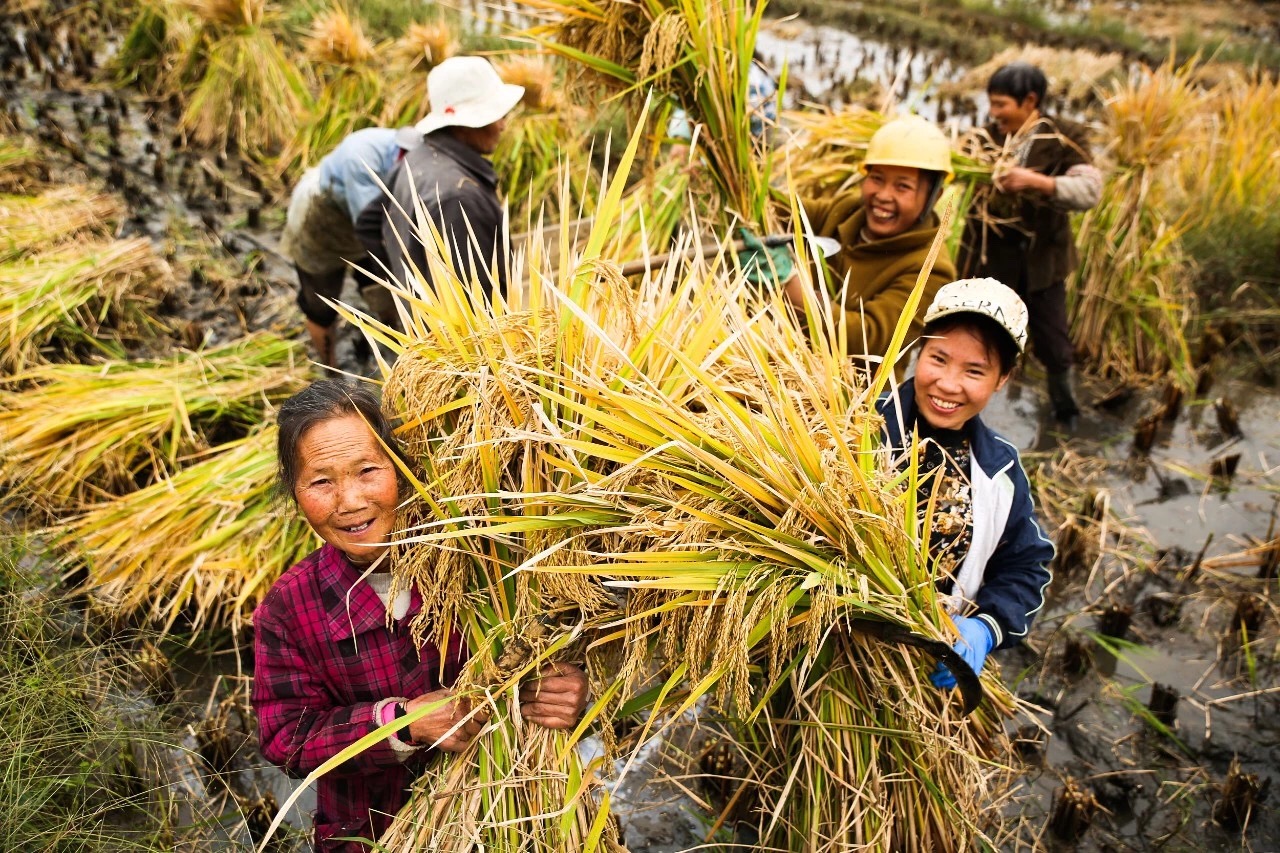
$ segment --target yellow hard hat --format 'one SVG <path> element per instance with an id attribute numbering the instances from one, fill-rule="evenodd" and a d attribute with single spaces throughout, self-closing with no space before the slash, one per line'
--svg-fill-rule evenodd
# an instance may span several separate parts
<path id="1" fill-rule="evenodd" d="M 869 140 L 864 166 L 877 165 L 911 167 L 944 173 L 947 181 L 953 177 L 950 142 L 942 131 L 932 123 L 915 115 L 908 115 L 886 122 Z"/>

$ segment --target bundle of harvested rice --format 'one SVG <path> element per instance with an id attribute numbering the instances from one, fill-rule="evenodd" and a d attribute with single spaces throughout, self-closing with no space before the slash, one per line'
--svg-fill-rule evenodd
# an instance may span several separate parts
<path id="1" fill-rule="evenodd" d="M 266 27 L 265 0 L 188 0 L 202 26 L 186 49 L 187 55 L 177 73 L 178 89 L 193 87 L 181 123 L 198 143 L 224 149 L 238 144 L 253 152 L 270 152 L 293 137 L 299 115 L 303 113 L 310 97 L 301 72 L 288 58 L 274 34 Z"/>
<path id="2" fill-rule="evenodd" d="M 242 434 L 262 421 L 267 407 L 303 387 L 307 368 L 296 343 L 261 333 L 206 352 L 179 354 L 165 361 L 46 365 L 30 368 L 0 381 L 0 465 L 1 507 L 34 510 L 51 515 L 79 509 L 82 504 L 111 498 L 175 473 L 179 458 L 208 448 L 208 437 Z"/>
<path id="3" fill-rule="evenodd" d="M 966 849 L 981 836 L 980 814 L 999 783 L 1000 728 L 996 717 L 1013 703 L 994 676 L 983 677 L 996 713 L 963 721 L 954 700 L 926 682 L 932 661 L 915 648 L 884 648 L 876 633 L 947 646 L 953 637 L 922 542 L 916 456 L 899 468 L 881 451 L 874 402 L 892 374 L 889 367 L 868 378 L 842 357 L 827 316 L 810 341 L 777 302 L 765 309 L 719 261 L 666 264 L 630 288 L 602 253 L 621 214 L 622 181 L 615 180 L 599 208 L 583 253 L 552 270 L 531 259 L 530 288 L 490 307 L 477 287 L 457 280 L 435 234 L 427 240 L 433 287 L 410 281 L 401 291 L 408 332 L 378 332 L 400 355 L 385 379 L 384 404 L 401 422 L 398 433 L 416 465 L 409 473 L 416 495 L 403 509 L 392 565 L 396 585 L 414 584 L 425 602 L 412 627 L 418 638 L 437 641 L 456 624 L 469 639 L 472 658 L 457 687 L 494 705 L 494 724 L 468 751 L 433 764 L 382 843 L 390 850 L 613 849 L 604 800 L 597 811 L 589 795 L 592 768 L 580 768 L 572 744 L 592 721 L 651 706 L 651 724 L 708 696 L 751 720 L 794 672 L 817 675 L 836 645 L 874 668 L 821 683 L 831 702 L 856 709 L 857 737 L 820 749 L 837 764 L 809 763 L 813 788 L 787 799 L 785 825 L 800 823 L 789 809 L 831 802 L 854 826 L 836 830 L 823 815 L 816 822 L 845 842 L 869 837 L 873 849 Z M 572 737 L 531 730 L 520 724 L 515 685 L 542 661 L 569 657 L 586 661 L 597 702 Z M 845 777 L 868 781 L 826 799 Z M 661 689 L 642 693 L 657 661 Z M 841 720 L 818 717 L 826 732 L 840 731 Z"/>
<path id="4" fill-rule="evenodd" d="M 385 72 L 377 66 L 375 48 L 365 35 L 358 19 L 354 18 L 340 5 L 315 18 L 305 44 L 306 54 L 321 80 L 320 91 L 296 133 L 280 154 L 279 172 L 298 172 L 313 164 L 355 130 L 373 125 L 382 108 Z"/>
<path id="5" fill-rule="evenodd" d="M 123 217 L 123 207 L 113 196 L 94 193 L 82 186 L 62 186 L 34 196 L 0 196 L 0 263 L 6 262 L 28 252 L 46 249 L 72 239 L 82 239 L 87 231 L 96 236 L 106 236 L 112 224 Z"/>
<path id="6" fill-rule="evenodd" d="M 1100 54 L 1081 48 L 1068 50 L 1036 45 L 1024 45 L 1003 50 L 983 64 L 970 68 L 960 79 L 945 83 L 939 87 L 939 94 L 944 96 L 961 95 L 984 90 L 992 74 L 1002 66 L 1016 62 L 1026 62 L 1041 68 L 1050 82 L 1049 98 L 1055 101 L 1062 98 L 1069 106 L 1078 107 L 1095 100 L 1100 90 L 1122 71 L 1123 58 L 1117 53 Z"/>
<path id="7" fill-rule="evenodd" d="M 135 17 L 109 67 L 118 83 L 125 85 L 136 85 L 145 91 L 157 95 L 182 95 L 181 91 L 174 88 L 176 66 L 185 49 L 192 47 L 197 31 L 197 25 L 190 9 L 178 3 L 158 2 L 145 2 L 138 5 Z"/>
<path id="8" fill-rule="evenodd" d="M 158 322 L 151 313 L 169 286 L 166 264 L 155 255 L 147 238 L 89 243 L 0 263 L 0 372 L 11 373 L 40 358 L 41 349 L 55 343 L 64 349 L 81 348 L 100 351 L 111 357 L 123 357 L 117 338 L 157 330 Z"/>
<path id="9" fill-rule="evenodd" d="M 700 128 L 696 138 L 727 214 L 769 232 L 776 223 L 769 186 L 769 154 L 748 131 L 753 108 L 748 97 L 748 75 L 764 3 L 755 3 L 752 11 L 740 0 L 646 0 L 640 3 L 616 0 L 591 5 L 565 0 L 520 0 L 520 7 L 538 22 L 525 33 L 546 49 L 572 61 L 615 88 L 645 95 L 652 89 L 670 97 L 672 103 L 684 109 Z"/>
<path id="10" fill-rule="evenodd" d="M 860 182 L 863 173 L 861 164 L 870 138 L 889 118 L 874 111 L 854 108 L 840 111 L 789 111 L 784 114 L 783 123 L 792 133 L 775 158 L 775 181 L 784 178 L 783 171 L 789 170 L 795 187 L 803 196 L 812 197 L 845 191 Z M 963 150 L 953 152 L 952 162 L 958 182 L 989 182 L 993 166 Z"/>
<path id="11" fill-rule="evenodd" d="M 42 183 L 40 157 L 35 147 L 14 137 L 2 136 L 0 140 L 0 192 L 29 192 Z"/>
<path id="12" fill-rule="evenodd" d="M 1270 248 L 1280 244 L 1280 214 L 1273 200 L 1280 196 L 1280 173 L 1275 152 L 1280 151 L 1280 124 L 1275 119 L 1274 105 L 1280 101 L 1280 81 L 1261 73 L 1228 75 L 1207 89 L 1203 113 L 1195 128 L 1195 141 L 1171 161 L 1173 185 L 1165 204 L 1173 218 L 1189 216 L 1183 238 L 1184 247 L 1198 267 L 1201 293 L 1223 298 L 1247 282 L 1264 282 L 1280 280 L 1280 256 Z M 1274 311 L 1254 322 L 1274 326 Z"/>
<path id="13" fill-rule="evenodd" d="M 54 545 L 66 553 L 68 568 L 82 563 L 89 573 L 86 585 L 104 605 L 123 614 L 138 614 L 168 630 L 183 616 L 193 628 L 230 626 L 234 630 L 242 627 L 279 574 L 319 545 L 308 525 L 296 513 L 278 506 L 273 495 L 277 467 L 275 426 L 268 424 L 245 438 L 213 449 L 191 460 L 174 476 L 119 498 L 98 504 L 80 516 L 47 531 Z"/>
<path id="14" fill-rule="evenodd" d="M 444 21 L 411 24 L 402 37 L 394 42 L 387 52 L 389 84 L 382 119 L 383 123 L 393 127 L 417 123 L 429 110 L 426 82 L 428 71 L 457 52 L 458 43 L 451 27 Z"/>
<path id="15" fill-rule="evenodd" d="M 506 128 L 492 159 L 502 185 L 509 191 L 509 215 L 513 222 L 525 223 L 538 213 L 572 219 L 589 210 L 598 177 L 591 161 L 593 140 L 590 129 L 600 108 L 562 98 L 556 85 L 557 73 L 555 66 L 545 58 L 513 56 L 494 63 L 503 82 L 523 86 L 525 91 L 520 108 L 508 117 Z"/>

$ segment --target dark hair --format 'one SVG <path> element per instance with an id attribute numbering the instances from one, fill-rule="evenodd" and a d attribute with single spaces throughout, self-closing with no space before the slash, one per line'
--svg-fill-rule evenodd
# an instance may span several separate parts
<path id="1" fill-rule="evenodd" d="M 922 337 L 941 336 L 953 330 L 960 329 L 972 333 L 983 345 L 988 355 L 995 353 L 1000 366 L 1000 376 L 1007 376 L 1015 367 L 1020 354 L 1016 343 L 1012 336 L 1000 323 L 986 315 L 973 312 L 961 312 L 941 317 L 924 326 Z"/>
<path id="2" fill-rule="evenodd" d="M 1048 89 L 1048 81 L 1043 71 L 1038 67 L 1026 62 L 1017 62 L 1003 65 L 993 73 L 987 84 L 987 93 L 1012 97 L 1020 105 L 1028 95 L 1033 93 L 1037 95 L 1037 107 L 1043 107 Z"/>
<path id="3" fill-rule="evenodd" d="M 332 419 L 355 414 L 361 416 L 369 425 L 374 434 L 402 460 L 406 461 L 403 451 L 394 435 L 392 425 L 383 413 L 377 398 L 367 385 L 350 383 L 339 380 L 320 380 L 287 399 L 281 406 L 278 413 L 278 474 L 276 488 L 280 497 L 296 501 L 295 488 L 302 466 L 298 454 L 298 447 L 307 431 L 317 425 Z"/>

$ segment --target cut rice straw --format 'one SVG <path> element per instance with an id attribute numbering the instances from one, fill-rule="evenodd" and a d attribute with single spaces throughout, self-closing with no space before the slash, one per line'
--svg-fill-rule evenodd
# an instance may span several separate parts
<path id="1" fill-rule="evenodd" d="M 0 508 L 33 510 L 50 515 L 80 510 L 84 503 L 106 500 L 175 473 L 179 458 L 207 448 L 206 435 L 245 431 L 262 421 L 267 408 L 305 386 L 306 368 L 296 343 L 261 333 L 203 353 L 182 353 L 166 361 L 35 366 L 0 382 Z"/>
<path id="2" fill-rule="evenodd" d="M 127 240 L 85 243 L 0 264 L 0 373 L 12 373 L 41 360 L 42 349 L 56 343 L 65 348 L 78 347 L 99 350 L 113 357 L 122 354 L 105 335 L 133 335 L 157 329 L 158 323 L 150 313 L 169 285 L 167 267 L 154 253 L 146 237 Z"/>
<path id="3" fill-rule="evenodd" d="M 242 628 L 248 621 L 254 608 L 282 572 L 319 544 L 306 522 L 273 500 L 277 466 L 275 425 L 270 423 L 241 440 L 215 448 L 191 460 L 175 476 L 122 497 L 91 507 L 86 513 L 46 531 L 54 545 L 65 553 L 68 570 L 83 562 L 88 572 L 86 586 L 103 605 L 123 615 L 138 615 L 168 631 L 182 616 L 194 631 L 209 627 Z"/>
<path id="4" fill-rule="evenodd" d="M 34 196 L 0 196 L 0 264 L 33 251 L 41 251 L 73 239 L 84 240 L 86 232 L 99 237 L 108 236 L 111 226 L 123 217 L 123 209 L 119 201 L 108 195 L 94 193 L 82 186 L 62 186 Z"/>

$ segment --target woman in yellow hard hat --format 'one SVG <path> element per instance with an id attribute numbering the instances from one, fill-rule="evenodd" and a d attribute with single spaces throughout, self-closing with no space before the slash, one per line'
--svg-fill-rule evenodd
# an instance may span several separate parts
<path id="1" fill-rule="evenodd" d="M 889 121 L 870 138 L 864 165 L 865 176 L 859 189 L 825 199 L 803 199 L 801 203 L 814 235 L 839 240 L 840 252 L 826 258 L 833 292 L 843 294 L 843 304 L 836 312 L 836 319 L 845 326 L 849 354 L 883 355 L 938 231 L 940 221 L 932 209 L 945 183 L 953 177 L 950 142 L 937 126 L 917 116 L 907 116 Z M 954 264 L 945 248 L 938 255 L 919 305 L 928 306 L 939 288 L 957 276 Z M 791 276 L 784 285 L 788 300 L 803 309 L 806 299 L 799 277 Z M 910 333 L 914 339 L 923 327 L 919 317 L 914 318 Z M 825 302 L 828 294 L 820 288 L 816 298 Z"/>

